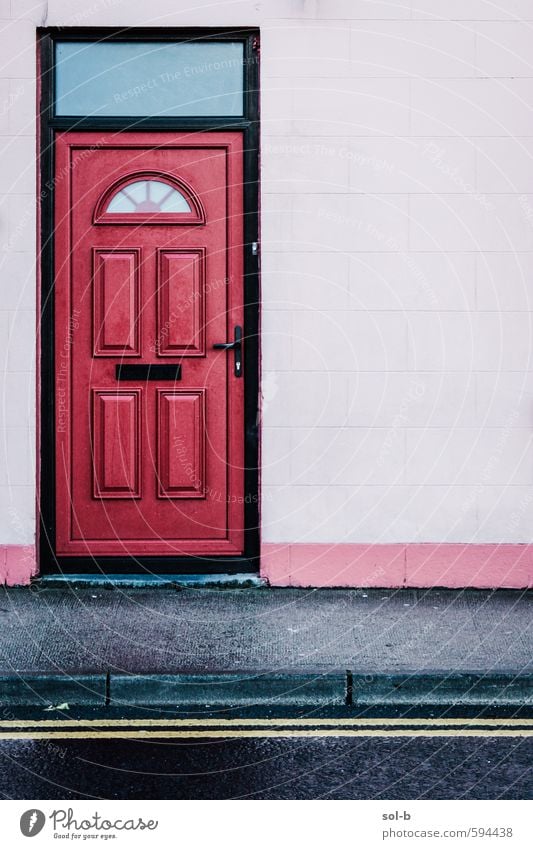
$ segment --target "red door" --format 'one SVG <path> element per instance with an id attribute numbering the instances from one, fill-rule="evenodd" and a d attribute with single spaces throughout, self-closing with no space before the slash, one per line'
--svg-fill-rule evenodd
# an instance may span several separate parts
<path id="1" fill-rule="evenodd" d="M 242 214 L 242 146 L 240 133 L 67 133 L 58 136 L 56 151 L 55 296 L 56 426 L 56 553 L 60 555 L 233 555 L 243 553 L 244 431 L 242 351 L 239 345 L 226 351 L 213 345 L 233 342 L 243 325 Z"/>

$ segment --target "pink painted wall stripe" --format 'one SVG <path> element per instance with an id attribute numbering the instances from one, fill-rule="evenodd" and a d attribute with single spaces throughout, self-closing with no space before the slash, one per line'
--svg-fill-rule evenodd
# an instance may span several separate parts
<path id="1" fill-rule="evenodd" d="M 28 585 L 30 581 L 37 573 L 36 550 L 34 545 L 4 545 L 0 547 L 0 585 L 16 586 L 17 585 Z"/>
<path id="2" fill-rule="evenodd" d="M 313 544 L 267 543 L 262 546 L 261 574 L 274 586 L 309 587 L 421 587 L 444 586 L 454 588 L 533 588 L 533 544 Z M 35 546 L 0 545 L 0 584 L 14 585 L 27 585 L 38 572 Z"/>
<path id="3" fill-rule="evenodd" d="M 265 543 L 262 548 L 261 574 L 274 586 L 311 587 L 427 587 L 442 586 L 454 588 L 524 588 L 533 586 L 533 544 L 519 544 L 317 544 Z"/>

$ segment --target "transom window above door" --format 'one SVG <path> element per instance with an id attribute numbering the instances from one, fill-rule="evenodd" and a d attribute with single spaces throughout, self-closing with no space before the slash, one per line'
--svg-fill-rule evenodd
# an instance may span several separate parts
<path id="1" fill-rule="evenodd" d="M 60 116 L 154 117 L 177 116 L 202 117 L 224 116 L 237 117 L 244 115 L 244 45 L 242 41 L 220 40 L 182 41 L 144 41 L 108 39 L 98 40 L 58 40 L 55 44 L 55 115 Z"/>

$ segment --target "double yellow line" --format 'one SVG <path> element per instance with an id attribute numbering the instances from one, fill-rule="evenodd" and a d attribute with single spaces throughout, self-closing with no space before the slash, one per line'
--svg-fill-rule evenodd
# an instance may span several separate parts
<path id="1" fill-rule="evenodd" d="M 509 718 L 446 718 L 440 719 L 412 718 L 333 718 L 301 718 L 218 719 L 88 719 L 12 720 L 0 721 L 0 740 L 41 739 L 188 739 L 336 737 L 533 737 L 533 720 Z"/>

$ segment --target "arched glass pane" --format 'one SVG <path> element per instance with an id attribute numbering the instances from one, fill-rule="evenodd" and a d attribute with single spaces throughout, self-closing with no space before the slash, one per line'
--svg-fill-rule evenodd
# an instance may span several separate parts
<path id="1" fill-rule="evenodd" d="M 123 192 L 118 192 L 111 200 L 107 208 L 107 212 L 126 213 L 135 212 L 135 203 L 127 197 Z"/>
<path id="2" fill-rule="evenodd" d="M 175 188 L 164 182 L 156 180 L 139 180 L 129 184 L 114 195 L 107 206 L 106 213 L 188 213 L 192 211 L 187 199 Z"/>
<path id="3" fill-rule="evenodd" d="M 132 200 L 134 204 L 142 203 L 146 196 L 147 186 L 147 181 L 137 181 L 139 182 L 130 183 L 125 191 L 126 195 Z"/>

